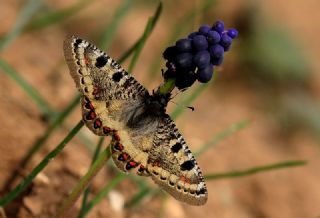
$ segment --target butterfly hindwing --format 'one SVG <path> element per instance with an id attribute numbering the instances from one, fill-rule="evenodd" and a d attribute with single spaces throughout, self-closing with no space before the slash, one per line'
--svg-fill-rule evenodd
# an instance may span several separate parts
<path id="1" fill-rule="evenodd" d="M 152 178 L 158 185 L 169 193 L 178 200 L 194 205 L 201 205 L 206 203 L 208 195 L 205 183 L 200 169 L 193 155 L 189 149 L 180 133 L 178 131 L 173 121 L 167 116 L 159 126 L 153 142 L 153 147 L 150 152 L 147 166 Z"/>
<path id="2" fill-rule="evenodd" d="M 141 176 L 150 176 L 158 185 L 177 199 L 192 205 L 203 205 L 207 200 L 207 189 L 201 172 L 196 161 L 174 123 L 164 111 L 169 98 L 163 98 L 159 96 L 150 96 L 148 91 L 106 54 L 87 41 L 75 37 L 71 37 L 64 41 L 64 51 L 71 75 L 82 95 L 81 100 L 83 119 L 88 128 L 97 135 L 103 136 L 112 135 L 111 147 L 112 158 L 116 166 L 123 172 L 135 172 Z"/>

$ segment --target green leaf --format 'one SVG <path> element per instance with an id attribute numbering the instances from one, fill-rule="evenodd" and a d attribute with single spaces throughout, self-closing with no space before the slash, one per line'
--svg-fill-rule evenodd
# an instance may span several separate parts
<path id="1" fill-rule="evenodd" d="M 257 173 L 269 171 L 273 170 L 286 168 L 293 167 L 302 166 L 308 163 L 305 161 L 298 160 L 296 161 L 290 161 L 278 163 L 273 164 L 264 166 L 256 167 L 245 170 L 239 171 L 234 171 L 223 173 L 217 173 L 205 175 L 204 178 L 207 180 L 213 180 L 229 178 L 247 176 L 252 175 Z"/>

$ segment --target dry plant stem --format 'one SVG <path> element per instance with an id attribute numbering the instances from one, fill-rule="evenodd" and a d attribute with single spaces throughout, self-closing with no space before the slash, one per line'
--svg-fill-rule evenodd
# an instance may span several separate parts
<path id="1" fill-rule="evenodd" d="M 81 179 L 71 193 L 63 203 L 62 205 L 57 212 L 55 216 L 56 218 L 60 218 L 67 217 L 67 214 L 80 196 L 84 190 L 95 176 L 98 173 L 108 160 L 110 158 L 111 154 L 109 146 L 107 147 L 106 147 L 104 151 L 100 153 L 97 159 L 92 166 L 88 171 L 85 176 L 81 178 Z"/>

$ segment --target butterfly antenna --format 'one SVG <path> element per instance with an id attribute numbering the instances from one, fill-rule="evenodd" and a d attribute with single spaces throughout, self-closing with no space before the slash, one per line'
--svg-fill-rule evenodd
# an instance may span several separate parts
<path id="1" fill-rule="evenodd" d="M 195 110 L 195 108 L 191 106 L 182 105 L 178 103 L 171 100 L 169 101 L 180 107 L 185 107 L 193 111 Z"/>

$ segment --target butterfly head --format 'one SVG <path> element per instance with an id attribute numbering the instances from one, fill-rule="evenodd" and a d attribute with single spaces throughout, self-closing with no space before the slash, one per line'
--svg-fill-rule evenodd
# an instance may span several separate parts
<path id="1" fill-rule="evenodd" d="M 155 115 L 161 115 L 164 113 L 165 113 L 167 105 L 171 98 L 171 93 L 163 94 L 161 94 L 157 92 L 152 92 L 154 93 L 147 98 L 146 97 L 146 102 L 145 102 L 149 111 L 153 113 L 155 113 Z"/>

